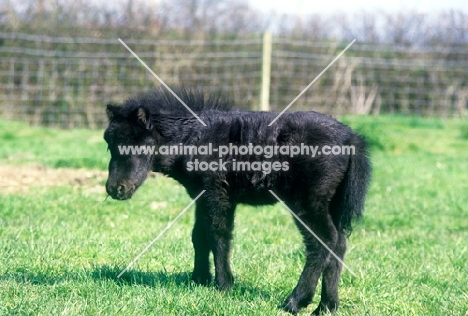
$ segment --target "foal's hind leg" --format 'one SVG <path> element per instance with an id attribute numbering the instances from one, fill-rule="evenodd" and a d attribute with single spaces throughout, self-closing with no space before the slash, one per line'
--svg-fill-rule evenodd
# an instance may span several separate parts
<path id="1" fill-rule="evenodd" d="M 324 269 L 327 261 L 330 255 L 329 252 L 300 222 L 296 221 L 296 224 L 300 230 L 304 238 L 304 242 L 306 247 L 306 262 L 297 285 L 290 296 L 284 301 L 282 306 L 284 310 L 296 314 L 300 308 L 307 306 L 312 300 L 320 275 Z M 296 212 L 302 221 L 330 248 L 334 249 L 338 238 L 338 234 L 331 218 L 328 213 L 328 202 L 321 202 L 317 201 L 314 205 L 314 208 L 309 212 Z"/>
<path id="2" fill-rule="evenodd" d="M 322 285 L 321 300 L 319 305 L 313 313 L 313 315 L 319 315 L 324 312 L 335 312 L 337 309 L 339 304 L 338 291 L 338 286 L 342 269 L 342 265 L 334 256 L 330 256 L 327 265 L 324 270 L 322 276 Z M 337 244 L 333 250 L 338 257 L 343 260 L 346 249 L 346 237 L 344 232 L 339 232 Z"/>

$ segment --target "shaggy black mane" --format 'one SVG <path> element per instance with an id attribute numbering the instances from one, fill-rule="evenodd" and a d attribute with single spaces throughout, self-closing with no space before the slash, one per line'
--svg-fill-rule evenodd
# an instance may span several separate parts
<path id="1" fill-rule="evenodd" d="M 159 87 L 150 91 L 130 98 L 125 101 L 121 110 L 124 117 L 126 113 L 130 113 L 140 107 L 147 109 L 152 115 L 163 114 L 167 114 L 181 116 L 192 116 L 186 108 L 173 94 L 164 87 Z M 175 94 L 193 111 L 198 113 L 204 110 L 211 110 L 228 111 L 232 109 L 232 102 L 224 94 L 212 92 L 206 96 L 201 90 L 185 88 L 186 87 L 171 87 Z"/>

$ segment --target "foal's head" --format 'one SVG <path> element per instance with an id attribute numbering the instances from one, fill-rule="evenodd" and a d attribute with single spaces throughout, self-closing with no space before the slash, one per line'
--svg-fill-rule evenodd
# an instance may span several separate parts
<path id="1" fill-rule="evenodd" d="M 152 126 L 149 111 L 142 107 L 130 108 L 108 105 L 107 108 L 107 113 L 109 120 L 109 124 L 104 134 L 104 138 L 108 145 L 108 148 L 111 154 L 111 159 L 109 165 L 109 174 L 106 186 L 107 193 L 114 199 L 123 200 L 131 198 L 136 189 L 143 183 L 152 167 L 153 159 L 153 155 L 146 150 L 155 147 L 156 141 L 152 134 Z"/>

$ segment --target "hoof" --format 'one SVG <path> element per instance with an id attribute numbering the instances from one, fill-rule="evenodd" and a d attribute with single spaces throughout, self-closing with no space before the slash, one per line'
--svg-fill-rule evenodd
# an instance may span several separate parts
<path id="1" fill-rule="evenodd" d="M 228 275 L 227 277 L 220 279 L 222 278 L 216 278 L 216 286 L 218 290 L 223 291 L 229 290 L 229 289 L 233 287 L 234 281 L 234 279 L 232 275 Z"/>
<path id="2" fill-rule="evenodd" d="M 336 303 L 330 303 L 326 305 L 321 302 L 320 302 L 318 306 L 314 311 L 312 314 L 313 315 L 320 315 L 328 313 L 332 313 L 331 314 L 335 313 L 338 308 L 338 304 Z"/>
<path id="3" fill-rule="evenodd" d="M 305 307 L 309 305 L 311 301 L 311 298 L 306 297 L 301 299 L 299 299 L 295 296 L 292 293 L 282 304 L 281 306 L 283 310 L 292 314 L 295 315 L 299 312 L 300 309 Z"/>
<path id="4" fill-rule="evenodd" d="M 289 299 L 287 299 L 282 303 L 281 308 L 285 311 L 294 315 L 295 315 L 298 313 L 299 309 L 299 307 L 296 300 L 294 298 L 290 297 L 287 298 Z"/>
<path id="5" fill-rule="evenodd" d="M 210 273 L 199 273 L 193 272 L 192 277 L 192 281 L 197 284 L 200 285 L 207 286 L 211 283 L 212 277 Z"/>

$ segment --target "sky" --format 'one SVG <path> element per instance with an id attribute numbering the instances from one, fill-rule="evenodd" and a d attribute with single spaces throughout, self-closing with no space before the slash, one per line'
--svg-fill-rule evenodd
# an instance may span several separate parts
<path id="1" fill-rule="evenodd" d="M 466 0 L 373 0 L 353 0 L 351 1 L 341 0 L 254 0 L 249 0 L 252 7 L 266 12 L 275 11 L 279 13 L 292 14 L 329 14 L 337 12 L 346 12 L 350 13 L 355 12 L 381 10 L 389 12 L 404 11 L 416 11 L 420 13 L 430 13 L 442 10 L 456 9 L 468 11 L 468 1 Z"/>

